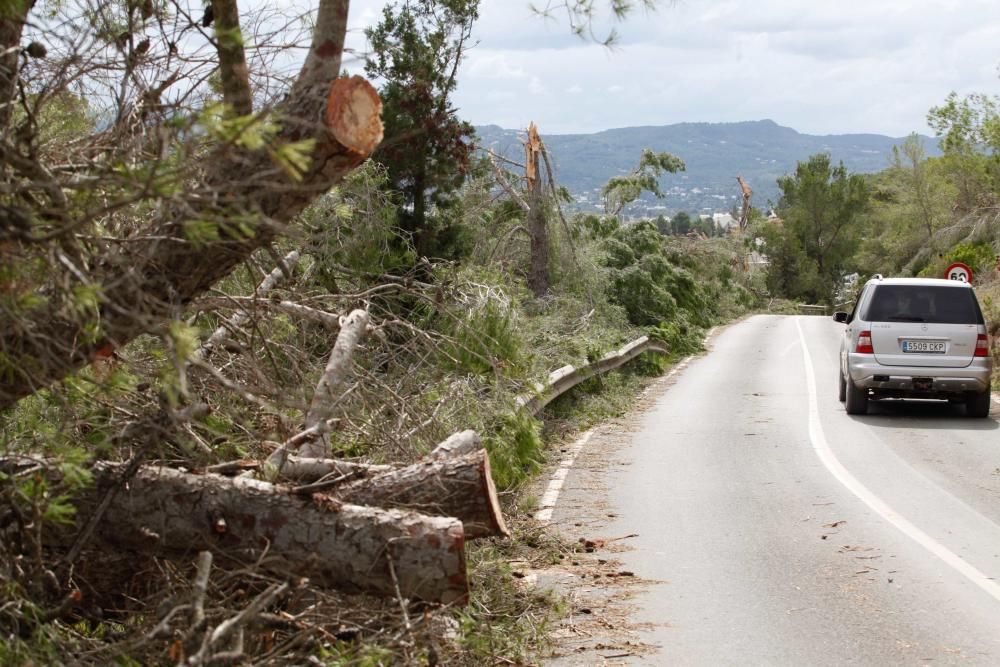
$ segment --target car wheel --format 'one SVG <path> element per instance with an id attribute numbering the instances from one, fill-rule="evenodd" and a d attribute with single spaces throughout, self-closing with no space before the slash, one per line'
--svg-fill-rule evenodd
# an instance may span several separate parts
<path id="1" fill-rule="evenodd" d="M 838 400 L 841 402 L 845 402 L 847 394 L 847 387 L 845 379 L 843 373 L 839 371 L 838 376 L 839 381 L 838 386 Z"/>
<path id="2" fill-rule="evenodd" d="M 846 412 L 853 415 L 857 414 L 860 415 L 867 414 L 868 410 L 868 402 L 869 398 L 867 389 L 861 389 L 856 386 L 852 380 L 845 379 L 846 389 Z"/>
<path id="3" fill-rule="evenodd" d="M 991 404 L 991 393 L 988 391 L 979 393 L 973 393 L 968 396 L 966 402 L 966 412 L 969 417 L 984 418 L 989 415 Z"/>

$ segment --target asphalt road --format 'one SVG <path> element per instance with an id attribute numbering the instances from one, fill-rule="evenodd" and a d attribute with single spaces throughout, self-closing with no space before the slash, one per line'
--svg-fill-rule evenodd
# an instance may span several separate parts
<path id="1" fill-rule="evenodd" d="M 710 352 L 690 362 L 614 454 L 622 464 L 608 467 L 608 502 L 616 517 L 606 529 L 608 534 L 638 534 L 620 558 L 637 576 L 662 582 L 638 592 L 636 621 L 649 623 L 641 639 L 659 647 L 658 652 L 625 662 L 661 665 L 858 665 L 923 664 L 1000 665 L 1000 404 L 989 419 L 966 418 L 962 407 L 930 402 L 874 404 L 868 417 L 848 417 L 836 395 L 836 359 L 841 326 L 826 318 L 757 316 L 723 330 L 710 341 Z M 572 519 L 557 504 L 555 520 Z"/>

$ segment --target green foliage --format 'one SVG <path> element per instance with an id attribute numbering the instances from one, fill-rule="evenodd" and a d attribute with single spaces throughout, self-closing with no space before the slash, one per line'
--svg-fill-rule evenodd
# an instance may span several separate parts
<path id="1" fill-rule="evenodd" d="M 442 221 L 431 215 L 431 207 L 448 208 L 471 166 L 473 126 L 458 118 L 450 101 L 457 82 L 455 74 L 469 41 L 473 24 L 478 17 L 479 0 L 416 0 L 385 5 L 379 25 L 365 30 L 372 49 L 364 69 L 370 77 L 384 81 L 381 92 L 386 139 L 373 157 L 387 168 L 389 180 L 398 196 L 397 203 L 398 225 L 410 237 L 419 256 L 439 256 L 437 235 L 442 231 Z"/>
<path id="2" fill-rule="evenodd" d="M 600 216 L 592 214 L 578 216 L 576 219 L 576 224 L 579 230 L 585 233 L 592 239 L 603 239 L 610 238 L 621 225 L 617 217 L 608 215 Z"/>
<path id="3" fill-rule="evenodd" d="M 891 167 L 870 178 L 872 194 L 868 228 L 855 263 L 869 272 L 897 275 L 940 276 L 950 260 L 967 259 L 987 271 L 992 267 L 991 250 L 984 245 L 995 244 L 998 231 L 993 212 L 1000 195 L 1000 97 L 978 94 L 961 97 L 952 92 L 941 106 L 930 109 L 928 121 L 938 134 L 944 155 L 940 157 L 927 157 L 919 138 L 912 136 L 894 150 Z"/>
<path id="4" fill-rule="evenodd" d="M 397 663 L 399 657 L 394 651 L 362 641 L 345 641 L 339 640 L 329 644 L 325 644 L 318 647 L 316 656 L 323 665 L 335 666 L 350 665 L 354 667 L 382 667 Z"/>
<path id="5" fill-rule="evenodd" d="M 441 664 L 450 664 L 474 666 L 503 663 L 526 665 L 536 662 L 532 658 L 545 643 L 552 612 L 558 609 L 558 604 L 544 588 L 519 586 L 514 576 L 510 561 L 526 557 L 532 561 L 538 558 L 537 552 L 528 547 L 541 547 L 549 538 L 543 535 L 524 534 L 524 529 L 515 526 L 513 540 L 495 541 L 482 540 L 468 546 L 467 551 L 472 579 L 470 602 L 466 607 L 457 609 L 455 615 L 458 622 L 457 655 L 443 659 Z"/>
<path id="6" fill-rule="evenodd" d="M 958 192 L 955 204 L 962 211 L 968 212 L 979 208 L 994 205 L 1000 192 L 1000 97 L 981 94 L 972 94 L 962 98 L 952 91 L 942 106 L 932 108 L 928 114 L 928 123 L 940 138 L 945 155 L 941 160 L 950 180 Z"/>
<path id="7" fill-rule="evenodd" d="M 487 300 L 479 306 L 468 311 L 462 319 L 453 320 L 447 327 L 448 341 L 442 348 L 443 357 L 454 369 L 464 373 L 479 374 L 495 372 L 515 372 L 522 363 L 521 341 L 518 334 L 513 313 L 510 308 L 495 300 Z"/>
<path id="8" fill-rule="evenodd" d="M 976 93 L 960 99 L 956 93 L 951 92 L 942 106 L 932 108 L 928 114 L 928 122 L 942 139 L 942 145 L 946 152 L 978 152 L 985 148 L 994 153 L 1000 150 L 1000 97 Z"/>
<path id="9" fill-rule="evenodd" d="M 901 146 L 894 148 L 892 164 L 889 168 L 869 178 L 872 194 L 866 234 L 859 249 L 857 265 L 889 275 L 917 273 L 948 244 L 943 234 L 953 222 L 953 208 L 957 191 L 950 182 L 943 158 L 926 158 L 922 141 L 915 135 L 910 135 Z"/>
<path id="10" fill-rule="evenodd" d="M 654 222 L 658 230 L 661 235 L 667 235 L 672 234 L 671 221 L 666 218 L 662 215 L 658 215 Z"/>
<path id="11" fill-rule="evenodd" d="M 780 178 L 778 182 L 783 194 L 777 211 L 784 223 L 781 228 L 771 228 L 765 236 L 766 252 L 772 263 L 769 269 L 768 284 L 776 295 L 816 302 L 829 302 L 843 274 L 847 271 L 860 239 L 862 219 L 869 199 L 868 188 L 862 176 L 849 174 L 843 164 L 833 167 L 828 154 L 817 154 L 798 164 L 794 174 Z"/>
<path id="12" fill-rule="evenodd" d="M 398 273 L 413 265 L 416 257 L 406 238 L 401 235 L 396 225 L 396 204 L 392 201 L 388 175 L 385 169 L 373 161 L 368 161 L 360 168 L 350 173 L 345 180 L 325 196 L 320 198 L 302 214 L 302 224 L 309 237 L 310 260 L 308 265 L 316 277 L 317 283 L 330 293 L 339 293 L 341 282 L 351 275 L 372 279 L 377 276 Z"/>
<path id="13" fill-rule="evenodd" d="M 607 215 L 617 216 L 626 205 L 636 200 L 646 191 L 659 198 L 664 196 L 659 186 L 659 178 L 664 173 L 675 173 L 686 169 L 683 160 L 667 152 L 657 153 L 649 149 L 643 149 L 638 167 L 632 170 L 628 175 L 611 177 L 602 190 Z"/>
<path id="14" fill-rule="evenodd" d="M 541 426 L 537 419 L 519 410 L 497 417 L 484 440 L 484 445 L 489 453 L 494 480 L 499 489 L 509 489 L 517 487 L 531 475 L 538 471 L 544 461 L 544 444 L 540 434 Z"/>
<path id="15" fill-rule="evenodd" d="M 970 267 L 974 274 L 982 274 L 994 269 L 996 253 L 991 245 L 986 243 L 962 243 L 952 248 L 947 255 L 947 263 L 960 262 L 964 263 Z"/>
<path id="16" fill-rule="evenodd" d="M 996 263 L 996 253 L 991 244 L 965 242 L 952 247 L 947 253 L 937 258 L 927 265 L 918 275 L 924 277 L 943 277 L 945 269 L 954 262 L 964 263 L 973 270 L 973 280 L 992 271 Z"/>
<path id="17" fill-rule="evenodd" d="M 64 663 L 68 645 L 72 643 L 72 638 L 64 636 L 59 632 L 59 628 L 48 626 L 42 626 L 34 631 L 27 637 L 20 637 L 7 635 L 0 639 L 0 665 L 20 666 L 37 665 L 56 665 Z M 0 599 L 7 601 L 13 600 L 15 593 L 4 589 L 6 584 L 0 584 Z M 30 613 L 35 614 L 38 610 L 31 609 Z"/>
<path id="18" fill-rule="evenodd" d="M 0 0 L 0 20 L 5 20 L 11 18 L 15 18 L 23 14 L 26 8 L 27 0 Z"/>
<path id="19" fill-rule="evenodd" d="M 676 301 L 664 284 L 671 271 L 670 265 L 663 257 L 651 255 L 614 272 L 609 288 L 609 293 L 613 301 L 624 307 L 629 316 L 630 322 L 639 326 L 650 325 L 674 316 L 677 310 Z"/>
<path id="20" fill-rule="evenodd" d="M 222 104 L 214 104 L 205 108 L 198 116 L 199 125 L 208 135 L 220 143 L 231 144 L 253 151 L 265 150 L 274 163 L 283 169 L 289 177 L 295 180 L 301 180 L 303 173 L 308 169 L 315 144 L 315 139 L 306 139 L 295 142 L 282 142 L 277 138 L 281 129 L 280 118 L 275 114 L 252 114 L 244 116 L 234 116 L 229 108 Z"/>
<path id="21" fill-rule="evenodd" d="M 692 354 L 703 349 L 702 338 L 702 330 L 689 322 L 686 313 L 680 313 L 678 317 L 648 329 L 648 333 L 651 339 L 665 343 L 673 354 L 682 356 Z"/>
<path id="22" fill-rule="evenodd" d="M 620 228 L 605 244 L 610 275 L 607 289 L 610 300 L 624 308 L 631 323 L 641 326 L 656 325 L 675 316 L 679 309 L 685 311 L 687 317 L 700 326 L 706 326 L 711 322 L 712 313 L 702 288 L 687 270 L 678 266 L 678 257 L 668 255 L 661 236 L 655 226 L 649 222 L 642 222 L 628 227 Z"/>
<path id="23" fill-rule="evenodd" d="M 68 525 L 74 522 L 76 509 L 71 503 L 73 495 L 80 490 L 92 485 L 92 475 L 83 466 L 87 460 L 86 454 L 80 450 L 65 449 L 61 452 L 61 458 L 56 467 L 61 479 L 55 484 L 39 473 L 22 477 L 10 477 L 0 473 L 0 485 L 10 485 L 10 494 L 6 494 L 10 502 L 21 507 L 22 514 L 36 518 L 47 525 Z M 42 524 L 36 527 L 39 532 L 45 528 Z"/>
<path id="24" fill-rule="evenodd" d="M 820 277 L 817 264 L 806 253 L 799 238 L 788 230 L 778 226 L 765 226 L 760 234 L 764 241 L 769 264 L 767 268 L 765 285 L 771 294 L 813 303 L 830 297 L 833 286 Z"/>
<path id="25" fill-rule="evenodd" d="M 556 10 L 564 10 L 572 33 L 581 38 L 597 42 L 608 48 L 614 48 L 620 39 L 616 27 L 611 27 L 602 38 L 593 31 L 599 6 L 606 4 L 610 14 L 610 19 L 617 22 L 625 19 L 636 7 L 636 0 L 570 0 L 562 3 L 547 3 L 543 9 L 532 3 L 530 7 L 532 11 L 545 18 L 552 18 Z M 639 0 L 638 3 L 647 11 L 655 10 L 659 0 Z"/>
<path id="26" fill-rule="evenodd" d="M 671 220 L 671 234 L 682 236 L 687 234 L 692 229 L 692 222 L 691 217 L 686 211 L 680 211 L 675 214 Z"/>
<path id="27" fill-rule="evenodd" d="M 664 354 L 657 352 L 648 352 L 629 362 L 628 371 L 640 377 L 659 377 L 666 371 L 675 355 L 671 354 Z"/>
<path id="28" fill-rule="evenodd" d="M 37 134 L 35 141 L 42 145 L 56 145 L 76 140 L 95 130 L 99 122 L 98 116 L 86 98 L 66 90 L 61 90 L 46 97 L 41 105 L 42 99 L 35 95 L 28 95 L 27 105 L 35 107 L 34 112 L 36 116 L 31 120 L 36 124 Z M 24 109 L 19 105 L 14 107 L 12 120 L 15 125 L 27 120 Z"/>

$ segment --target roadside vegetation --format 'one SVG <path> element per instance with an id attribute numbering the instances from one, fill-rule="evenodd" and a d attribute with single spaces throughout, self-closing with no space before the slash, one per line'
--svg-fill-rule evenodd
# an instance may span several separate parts
<path id="1" fill-rule="evenodd" d="M 795 301 L 834 306 L 848 304 L 865 281 L 874 274 L 889 276 L 944 277 L 945 268 L 958 261 L 972 268 L 974 281 L 994 341 L 993 356 L 1000 361 L 996 340 L 1000 329 L 1000 108 L 1000 98 L 979 93 L 961 97 L 954 93 L 928 112 L 928 122 L 938 136 L 943 155 L 929 158 L 921 139 L 915 134 L 895 148 L 889 168 L 871 175 L 848 174 L 842 166 L 831 165 L 828 155 L 815 155 L 800 163 L 795 173 L 779 180 L 782 195 L 772 220 L 758 218 L 753 229 L 770 261 L 766 282 L 770 294 Z M 854 281 L 844 282 L 845 277 L 855 274 Z"/>
<path id="2" fill-rule="evenodd" d="M 41 25 L 23 24 L 32 3 L 4 3 L 0 81 L 0 180 L 0 523 L 0 664 L 525 664 L 544 647 L 546 621 L 559 600 L 520 584 L 511 562 L 545 560 L 571 549 L 532 525 L 525 486 L 549 458 L 548 441 L 622 410 L 645 380 L 701 346 L 705 330 L 780 299 L 833 302 L 841 276 L 851 270 L 929 272 L 957 256 L 988 272 L 996 241 L 996 103 L 985 97 L 952 99 L 934 113 L 948 153 L 934 162 L 904 145 L 892 170 L 862 179 L 816 155 L 783 181 L 778 226 L 754 212 L 749 233 L 726 236 L 690 217 L 625 224 L 620 211 L 644 192 L 659 194 L 659 175 L 684 169 L 683 157 L 645 150 L 633 170 L 606 183 L 604 214 L 566 215 L 567 194 L 547 167 L 544 139 L 527 137 L 527 164 L 507 163 L 477 146 L 471 127 L 455 115 L 449 99 L 478 9 L 478 0 L 392 2 L 368 35 L 374 51 L 365 71 L 379 86 L 386 136 L 368 159 L 311 128 L 325 103 L 306 96 L 323 66 L 312 63 L 295 82 L 268 68 L 285 42 L 264 33 L 249 71 L 235 2 L 213 2 L 197 23 L 161 3 L 53 3 Z M 513 538 L 477 540 L 466 545 L 472 594 L 466 606 L 437 606 L 333 591 L 261 565 L 220 558 L 206 579 L 194 553 L 170 560 L 155 553 L 110 552 L 76 516 L 97 462 L 123 462 L 125 471 L 104 497 L 128 490 L 129 475 L 146 463 L 199 472 L 224 462 L 243 474 L 275 479 L 266 461 L 298 439 L 331 385 L 312 445 L 327 457 L 362 464 L 412 464 L 457 430 L 474 429 L 483 439 Z M 540 419 L 519 410 L 516 401 L 557 366 L 585 364 L 643 334 L 663 342 L 670 351 L 589 382 L 549 406 Z M 369 319 L 335 384 L 330 383 L 335 345 L 358 310 Z M 216 40 L 186 52 L 189 31 L 214 24 Z M 573 30 L 587 34 L 590 1 L 569 8 Z M 772 258 L 770 271 L 751 273 L 745 258 L 760 249 Z M 69 39 L 59 24 L 77 26 L 89 39 Z M 983 300 L 1000 321 L 1000 293 Z M 333 16 L 348 3 L 324 0 Z"/>
<path id="3" fill-rule="evenodd" d="M 380 85 L 386 137 L 371 157 L 326 186 L 310 168 L 318 142 L 282 135 L 294 111 L 257 116 L 238 58 L 243 47 L 227 3 L 213 3 L 200 24 L 217 28 L 219 60 L 175 60 L 185 44 L 159 51 L 161 32 L 191 23 L 166 6 L 113 3 L 97 14 L 74 2 L 51 6 L 52 16 L 87 31 L 93 41 L 67 41 L 59 31 L 30 26 L 10 37 L 27 45 L 15 64 L 17 80 L 1 80 L 5 188 L 0 196 L 0 314 L 6 323 L 0 353 L 0 663 L 5 664 L 448 664 L 524 664 L 544 646 L 546 621 L 559 601 L 519 583 L 510 562 L 547 560 L 568 549 L 528 521 L 531 501 L 520 492 L 548 459 L 547 441 L 624 409 L 636 389 L 673 359 L 698 351 L 705 329 L 754 306 L 754 286 L 740 268 L 742 240 L 663 235 L 653 222 L 623 225 L 619 211 L 644 191 L 658 193 L 658 175 L 683 169 L 682 157 L 649 151 L 637 156 L 637 169 L 607 183 L 603 215 L 569 216 L 561 211 L 567 200 L 538 139 L 534 174 L 478 149 L 471 127 L 455 115 L 449 102 L 478 1 L 391 3 L 368 35 L 374 51 L 365 71 Z M 274 480 L 266 460 L 302 434 L 322 390 L 334 385 L 313 447 L 332 459 L 365 464 L 412 464 L 452 433 L 472 428 L 482 437 L 513 537 L 467 543 L 471 597 L 463 607 L 438 606 L 338 592 L 268 567 L 218 556 L 208 569 L 194 550 L 180 558 L 110 549 L 79 517 L 83 496 L 94 491 L 94 464 L 120 461 L 123 473 L 102 497 L 128 492 L 129 475 L 147 463 L 198 472 L 220 463 Z M 584 364 L 642 335 L 656 337 L 671 351 L 588 383 L 556 403 L 539 419 L 518 409 L 516 401 L 559 365 Z M 329 382 L 334 346 L 359 309 L 369 318 L 346 372 Z M 261 96 L 278 101 L 284 84 L 256 60 L 250 79 Z M 173 72 L 204 83 L 172 96 Z M 571 12 L 574 29 L 586 28 L 585 2 Z M 156 94 L 136 83 L 140 72 L 162 83 Z M 216 272 L 218 278 L 200 287 L 191 282 Z M 144 526 L 154 544 L 158 527 Z"/>

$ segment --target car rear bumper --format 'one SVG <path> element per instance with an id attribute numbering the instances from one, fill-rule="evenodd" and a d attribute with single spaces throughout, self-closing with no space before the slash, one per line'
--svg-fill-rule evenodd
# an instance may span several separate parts
<path id="1" fill-rule="evenodd" d="M 976 358 L 969 366 L 962 368 L 887 366 L 877 363 L 871 355 L 849 355 L 848 360 L 848 372 L 855 385 L 860 388 L 880 390 L 893 394 L 955 394 L 969 392 L 981 392 L 989 390 L 992 372 L 992 360 L 988 358 Z M 930 387 L 926 383 L 927 378 L 931 380 Z M 913 384 L 916 377 L 917 385 Z"/>

